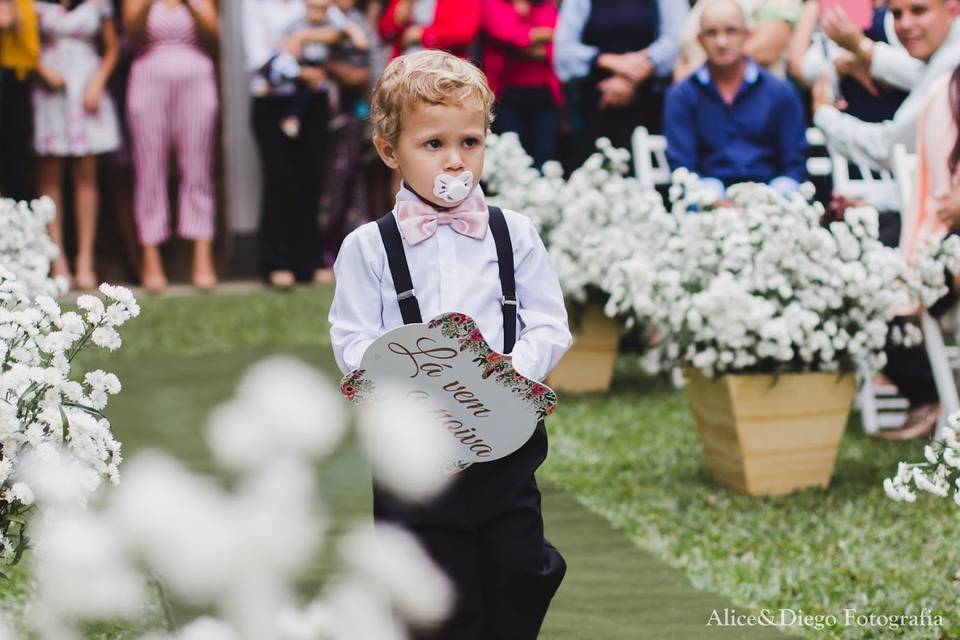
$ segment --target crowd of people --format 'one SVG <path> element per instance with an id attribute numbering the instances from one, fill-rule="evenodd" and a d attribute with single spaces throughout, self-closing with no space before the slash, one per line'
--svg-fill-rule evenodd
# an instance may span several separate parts
<path id="1" fill-rule="evenodd" d="M 807 179 L 805 130 L 815 124 L 833 151 L 880 169 L 891 169 L 894 145 L 919 152 L 921 193 L 914 203 L 897 203 L 876 194 L 884 242 L 911 250 L 920 237 L 949 234 L 960 227 L 956 122 L 960 92 L 960 0 L 693 0 L 498 0 L 243 0 L 243 41 L 252 112 L 251 126 L 261 159 L 263 188 L 259 232 L 262 275 L 273 286 L 332 279 L 330 268 L 343 238 L 358 222 L 373 218 L 374 185 L 367 184 L 369 94 L 389 58 L 426 48 L 444 49 L 481 65 L 497 98 L 494 131 L 515 131 L 537 166 L 558 158 L 568 172 L 582 163 L 602 136 L 627 149 L 636 126 L 666 135 L 671 168 L 685 167 L 700 175 L 721 202 L 729 185 L 752 180 L 789 194 Z M 194 242 L 193 285 L 206 290 L 218 284 L 212 251 L 217 209 L 214 164 L 220 106 L 217 76 L 221 22 L 215 0 L 0 0 L 0 194 L 22 200 L 46 194 L 62 206 L 64 178 L 72 178 L 72 212 L 60 207 L 50 235 L 64 250 L 63 215 L 75 216 L 76 244 L 53 264 L 53 273 L 84 289 L 98 284 L 94 255 L 99 200 L 97 173 L 110 157 L 126 154 L 132 161 L 131 207 L 141 247 L 141 280 L 146 289 L 160 291 L 168 284 L 159 248 L 171 235 L 169 192 L 170 155 L 176 156 L 178 182 L 176 233 Z M 892 359 L 891 375 L 917 409 L 936 405 L 933 383 L 922 375 L 922 352 Z M 837 193 L 831 207 L 839 212 L 851 203 Z M 930 411 L 918 411 L 916 420 L 929 423 Z M 395 177 L 383 190 L 398 188 Z"/>

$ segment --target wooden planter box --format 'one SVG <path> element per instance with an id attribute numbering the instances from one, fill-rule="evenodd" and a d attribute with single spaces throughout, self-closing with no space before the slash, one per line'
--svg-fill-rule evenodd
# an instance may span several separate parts
<path id="1" fill-rule="evenodd" d="M 547 385 L 558 392 L 580 393 L 608 391 L 611 383 L 622 330 L 621 324 L 617 320 L 607 317 L 600 306 L 587 306 L 579 317 L 579 324 L 572 327 L 574 340 L 572 347 L 563 357 L 547 379 Z"/>
<path id="2" fill-rule="evenodd" d="M 690 407 L 700 434 L 706 460 L 711 473 L 718 482 L 739 492 L 751 495 L 778 495 L 809 487 L 828 487 L 855 391 L 855 376 L 830 373 L 808 373 L 779 375 L 726 375 L 712 380 L 693 370 L 688 370 L 686 390 Z"/>

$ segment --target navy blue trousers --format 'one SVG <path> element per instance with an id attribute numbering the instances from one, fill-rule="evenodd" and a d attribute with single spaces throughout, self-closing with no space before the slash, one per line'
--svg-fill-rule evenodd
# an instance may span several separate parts
<path id="1" fill-rule="evenodd" d="M 413 506 L 398 501 L 384 491 L 374 486 L 374 516 L 377 521 L 397 524 L 411 531 L 456 586 L 457 598 L 453 614 L 441 628 L 413 635 L 416 640 L 533 640 L 537 637 L 550 602 L 565 575 L 566 565 L 561 555 L 544 537 L 540 493 L 533 474 L 546 457 L 548 437 L 542 421 L 528 442 L 516 452 L 500 460 L 474 465 L 457 475 L 442 495 L 429 504 Z"/>

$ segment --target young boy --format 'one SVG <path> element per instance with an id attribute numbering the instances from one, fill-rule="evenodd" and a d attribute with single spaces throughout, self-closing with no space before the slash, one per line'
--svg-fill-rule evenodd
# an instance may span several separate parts
<path id="1" fill-rule="evenodd" d="M 357 368 L 367 347 L 380 335 L 403 324 L 425 322 L 443 312 L 458 311 L 471 315 L 494 350 L 511 354 L 515 369 L 529 378 L 544 379 L 572 342 L 560 287 L 544 247 L 531 221 L 523 215 L 487 206 L 477 181 L 483 172 L 484 148 L 494 98 L 482 73 L 471 64 L 443 51 L 426 50 L 393 60 L 378 83 L 372 99 L 373 142 L 384 163 L 400 172 L 403 181 L 392 212 L 355 230 L 345 239 L 334 267 L 337 285 L 330 316 L 332 344 L 339 367 L 344 373 Z M 550 601 L 565 573 L 565 563 L 557 550 L 544 539 L 539 492 L 533 475 L 547 453 L 546 431 L 542 421 L 529 441 L 515 453 L 497 461 L 473 465 L 457 475 L 444 495 L 427 505 L 410 506 L 374 488 L 374 519 L 398 523 L 412 531 L 457 587 L 458 597 L 453 615 L 441 629 L 417 637 L 457 640 L 536 639 Z"/>

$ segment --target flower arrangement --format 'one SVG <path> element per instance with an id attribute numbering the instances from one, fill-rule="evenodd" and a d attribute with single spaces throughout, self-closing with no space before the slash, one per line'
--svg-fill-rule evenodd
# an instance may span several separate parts
<path id="1" fill-rule="evenodd" d="M 943 498 L 948 497 L 953 486 L 953 501 L 960 508 L 960 413 L 954 413 L 943 427 L 943 439 L 924 447 L 925 462 L 917 463 L 900 462 L 896 476 L 883 480 L 883 488 L 888 497 L 897 502 L 916 502 L 918 490 Z"/>
<path id="2" fill-rule="evenodd" d="M 47 226 L 55 217 L 55 206 L 53 200 L 48 197 L 43 197 L 30 203 L 0 198 L 0 238 L 0 265 L 15 275 L 21 287 L 30 295 L 43 295 L 56 296 L 66 291 L 66 283 L 63 279 L 55 280 L 48 277 L 50 262 L 59 255 L 59 250 L 48 235 Z"/>
<path id="3" fill-rule="evenodd" d="M 629 305 L 608 303 L 613 293 L 618 299 L 623 297 L 622 290 L 630 285 L 615 268 L 624 261 L 642 259 L 653 254 L 656 248 L 651 242 L 651 231 L 658 217 L 666 214 L 659 192 L 643 187 L 635 177 L 629 176 L 629 152 L 613 147 L 607 138 L 597 140 L 598 150 L 565 181 L 559 163 L 546 162 L 541 173 L 532 167 L 532 161 L 522 148 L 515 133 L 488 137 L 484 178 L 492 202 L 528 215 L 533 219 L 550 255 L 566 299 L 576 304 L 597 303 L 604 305 L 608 317 L 622 316 L 629 326 L 645 317 Z"/>
<path id="4" fill-rule="evenodd" d="M 58 447 L 64 447 L 69 459 L 81 468 L 78 478 L 86 493 L 94 491 L 105 478 L 115 484 L 119 479 L 120 445 L 112 435 L 109 422 L 103 415 L 109 396 L 117 394 L 122 386 L 116 376 L 101 370 L 89 372 L 80 380 L 71 379 L 71 362 L 90 343 L 113 351 L 122 345 L 117 329 L 141 311 L 128 289 L 104 284 L 99 288 L 106 301 L 92 295 L 81 295 L 77 301 L 78 311 L 63 312 L 54 299 L 44 294 L 32 299 L 27 291 L 36 281 L 24 285 L 15 275 L 0 267 L 0 559 L 16 563 L 25 548 L 26 513 L 34 502 L 34 488 L 19 476 L 20 461 L 29 451 L 56 457 Z"/>
<path id="5" fill-rule="evenodd" d="M 425 500 L 442 490 L 449 478 L 436 470 L 444 452 L 441 438 L 401 390 L 380 389 L 382 402 L 362 407 L 353 421 L 345 403 L 321 373 L 290 357 L 272 357 L 246 371 L 234 395 L 214 410 L 207 422 L 206 439 L 216 465 L 234 479 L 229 486 L 185 468 L 179 461 L 158 452 L 145 452 L 125 464 L 123 484 L 105 488 L 95 508 L 82 511 L 61 487 L 75 487 L 70 470 L 51 458 L 32 456 L 25 461 L 24 476 L 38 485 L 37 502 L 42 508 L 36 528 L 36 590 L 26 623 L 40 640 L 75 638 L 86 623 L 108 620 L 127 620 L 149 628 L 166 624 L 167 629 L 142 636 L 145 640 L 303 640 L 404 640 L 407 628 L 429 628 L 443 619 L 453 603 L 453 588 L 411 535 L 394 526 L 352 525 L 334 548 L 339 570 L 310 595 L 301 593 L 303 572 L 328 544 L 334 521 L 317 492 L 316 468 L 348 439 L 348 426 L 356 426 L 355 442 L 370 461 L 379 484 L 404 500 Z M 191 611 L 188 619 L 173 612 Z"/>
<path id="6" fill-rule="evenodd" d="M 944 265 L 958 265 L 960 240 L 951 240 L 936 250 L 926 247 L 920 269 L 909 270 L 900 253 L 879 243 L 877 211 L 865 207 L 848 209 L 843 219 L 825 223 L 823 207 L 799 193 L 787 198 L 761 184 L 739 184 L 728 188 L 729 201 L 709 210 L 695 175 L 678 170 L 671 189 L 672 215 L 655 216 L 652 237 L 658 250 L 652 255 L 618 263 L 614 280 L 622 283 L 610 304 L 632 307 L 634 315 L 649 317 L 658 328 L 669 359 L 710 376 L 728 373 L 778 373 L 808 371 L 854 371 L 864 364 L 873 371 L 885 363 L 884 349 L 891 337 L 890 323 L 898 309 L 934 300 L 944 293 Z"/>

